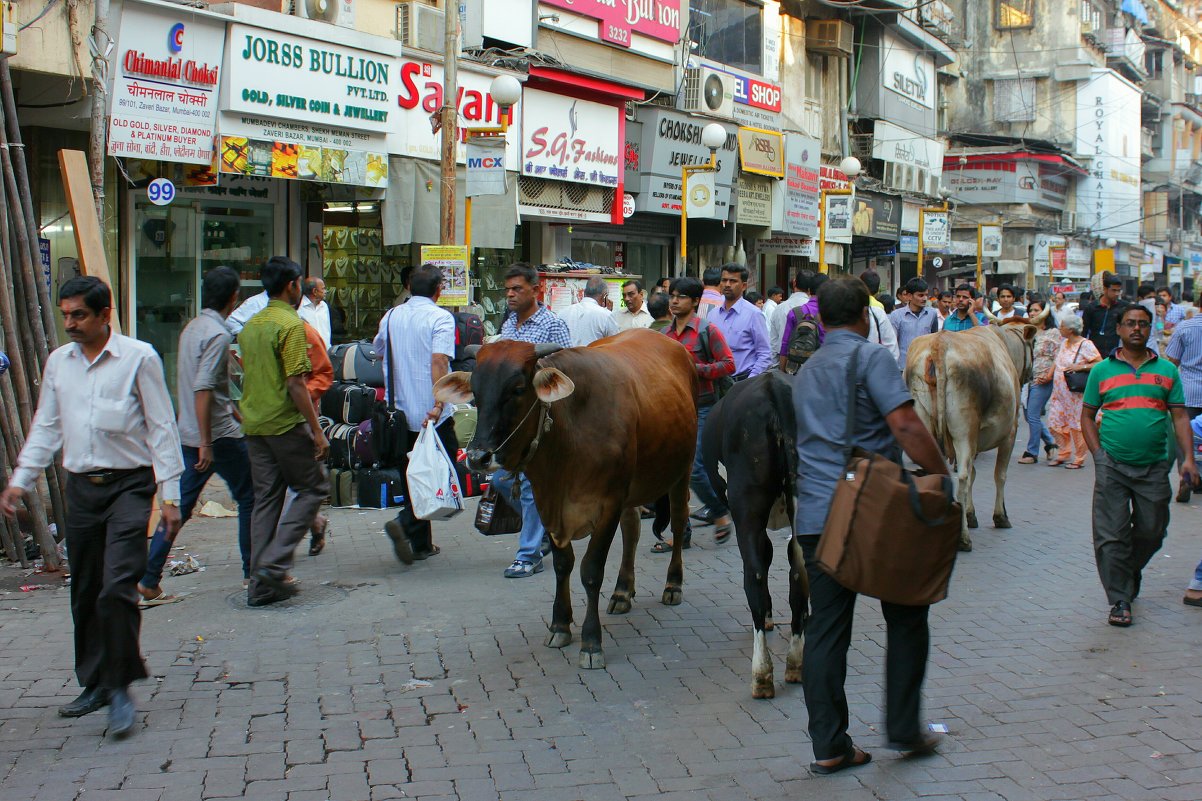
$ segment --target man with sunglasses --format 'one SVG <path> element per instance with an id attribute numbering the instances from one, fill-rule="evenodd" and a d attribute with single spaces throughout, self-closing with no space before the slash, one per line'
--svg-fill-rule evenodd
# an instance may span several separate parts
<path id="1" fill-rule="evenodd" d="M 1095 483 L 1093 499 L 1093 540 L 1099 575 L 1111 606 L 1108 623 L 1122 628 L 1132 624 L 1131 604 L 1139 593 L 1143 569 L 1163 543 L 1169 519 L 1169 503 L 1173 493 L 1167 476 L 1174 457 L 1174 438 L 1183 455 L 1181 480 L 1193 487 L 1198 480 L 1183 389 L 1177 366 L 1168 360 L 1160 358 L 1146 347 L 1154 318 L 1143 305 L 1127 305 L 1117 313 L 1117 333 L 1122 344 L 1090 371 L 1081 418 L 1082 432 L 1095 463 Z"/>

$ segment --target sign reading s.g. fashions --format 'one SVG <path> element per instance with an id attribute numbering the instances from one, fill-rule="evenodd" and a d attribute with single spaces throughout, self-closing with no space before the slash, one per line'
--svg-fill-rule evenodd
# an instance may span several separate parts
<path id="1" fill-rule="evenodd" d="M 613 187 L 618 185 L 624 169 L 622 158 L 623 144 L 620 134 L 620 117 L 623 113 L 618 107 L 527 88 L 522 96 L 524 105 L 521 143 L 520 172 L 525 175 L 551 179 Z"/>
<path id="2" fill-rule="evenodd" d="M 910 102 L 928 109 L 934 109 L 936 88 L 934 59 L 913 49 L 894 36 L 886 34 L 882 39 L 883 56 L 882 79 L 885 87 Z"/>
<path id="3" fill-rule="evenodd" d="M 352 129 L 385 132 L 389 130 L 393 105 L 390 101 L 397 65 L 393 57 L 336 44 L 235 23 L 229 26 L 229 69 L 226 82 L 228 100 L 224 107 L 232 110 Z"/>
<path id="4" fill-rule="evenodd" d="M 783 177 L 785 173 L 782 135 L 776 132 L 742 126 L 738 133 L 738 141 L 743 171 L 778 178 Z"/>
<path id="5" fill-rule="evenodd" d="M 540 0 L 541 4 L 566 10 L 598 21 L 598 38 L 603 41 L 624 47 L 630 47 L 635 33 L 664 42 L 675 44 L 680 39 L 682 18 L 680 0 Z"/>
<path id="6" fill-rule="evenodd" d="M 108 155 L 192 164 L 212 163 L 225 37 L 224 22 L 199 14 L 129 3 L 123 8 L 109 108 Z"/>

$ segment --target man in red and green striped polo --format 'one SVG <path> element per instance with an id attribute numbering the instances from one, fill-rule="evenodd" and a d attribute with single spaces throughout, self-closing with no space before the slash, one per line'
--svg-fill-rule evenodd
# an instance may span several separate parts
<path id="1" fill-rule="evenodd" d="M 1131 603 L 1139 593 L 1142 571 L 1163 543 L 1169 518 L 1169 504 L 1172 493 L 1168 477 L 1174 453 L 1173 436 L 1185 456 L 1181 468 L 1182 482 L 1197 485 L 1198 473 L 1192 453 L 1192 436 L 1184 404 L 1184 395 L 1177 367 L 1146 348 L 1153 321 L 1150 313 L 1143 306 L 1133 305 L 1121 310 L 1117 330 L 1122 345 L 1090 371 L 1081 420 L 1083 433 L 1095 465 L 1095 485 L 1093 499 L 1093 541 L 1099 574 L 1111 607 L 1108 622 L 1114 626 L 1128 626 L 1132 623 Z M 1101 424 L 1095 422 L 1101 409 Z"/>

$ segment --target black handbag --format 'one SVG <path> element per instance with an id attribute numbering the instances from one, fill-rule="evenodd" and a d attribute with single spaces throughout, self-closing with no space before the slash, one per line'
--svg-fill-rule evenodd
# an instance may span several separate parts
<path id="1" fill-rule="evenodd" d="M 392 361 L 392 354 L 389 335 L 390 311 L 384 321 L 384 359 L 387 365 L 387 376 L 385 392 L 386 401 L 376 401 L 373 412 L 371 434 L 373 451 L 381 467 L 397 467 L 405 462 L 409 448 L 409 429 L 405 413 L 396 407 L 393 395 L 393 387 L 396 375 Z"/>
<path id="2" fill-rule="evenodd" d="M 1088 371 L 1071 371 L 1065 370 L 1064 377 L 1067 387 L 1070 392 L 1079 394 L 1084 392 L 1088 383 L 1089 375 Z M 1076 363 L 1084 343 L 1084 339 L 1078 347 L 1072 363 Z"/>
<path id="3" fill-rule="evenodd" d="M 515 508 L 492 484 L 480 499 L 474 523 L 475 527 L 486 536 L 516 533 L 521 531 L 523 521 L 520 510 Z"/>

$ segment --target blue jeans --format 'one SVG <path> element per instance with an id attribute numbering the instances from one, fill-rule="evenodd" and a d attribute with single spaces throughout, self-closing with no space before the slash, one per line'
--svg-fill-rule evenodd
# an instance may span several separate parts
<path id="1" fill-rule="evenodd" d="M 1038 456 L 1041 439 L 1046 445 L 1054 445 L 1055 441 L 1049 430 L 1043 423 L 1041 418 L 1045 407 L 1053 393 L 1053 383 L 1050 381 L 1043 384 L 1029 384 L 1026 408 L 1026 416 L 1030 433 L 1028 442 L 1025 449 L 1025 453 Z"/>
<path id="2" fill-rule="evenodd" d="M 545 529 L 537 510 L 531 485 L 525 474 L 517 474 L 520 485 L 520 501 L 522 517 L 522 527 L 519 537 L 519 543 L 515 561 L 523 561 L 538 564 L 542 558 L 541 547 Z M 504 496 L 508 502 L 512 496 L 513 475 L 504 470 L 497 470 L 490 480 Z"/>
<path id="3" fill-rule="evenodd" d="M 186 446 L 182 448 L 185 471 L 181 479 L 181 524 L 189 520 L 200 494 L 214 472 L 225 481 L 233 498 L 238 506 L 239 528 L 239 540 L 244 578 L 249 577 L 250 549 L 250 525 L 254 504 L 254 494 L 247 446 L 244 438 L 218 438 L 213 444 L 213 458 L 210 467 L 204 471 L 198 471 L 195 467 L 199 457 L 198 449 Z M 169 539 L 161 522 L 155 531 L 150 545 L 145 574 L 140 584 L 148 589 L 158 589 L 164 567 L 173 544 L 173 539 Z"/>
<path id="4" fill-rule="evenodd" d="M 729 514 L 729 508 L 719 499 L 712 486 L 703 464 L 701 447 L 703 430 L 707 418 L 712 406 L 705 406 L 698 409 L 698 421 L 696 450 L 690 478 L 690 487 L 693 492 L 709 509 L 712 517 L 716 518 L 723 517 Z"/>

